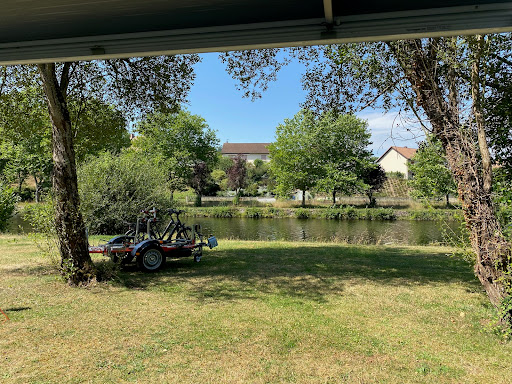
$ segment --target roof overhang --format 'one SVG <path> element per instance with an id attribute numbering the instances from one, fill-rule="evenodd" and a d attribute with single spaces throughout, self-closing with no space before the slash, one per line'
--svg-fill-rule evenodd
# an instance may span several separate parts
<path id="1" fill-rule="evenodd" d="M 453 1 L 397 0 L 385 2 L 370 0 L 360 4 L 351 4 L 337 0 L 285 0 L 278 2 L 267 0 L 99 0 L 86 2 L 75 0 L 28 0 L 21 3 L 14 0 L 2 1 L 3 12 L 0 16 L 0 64 L 14 64 L 98 59 L 185 53 L 196 53 L 261 48 L 328 44 L 481 33 L 495 33 L 512 31 L 512 1 L 463 0 Z"/>

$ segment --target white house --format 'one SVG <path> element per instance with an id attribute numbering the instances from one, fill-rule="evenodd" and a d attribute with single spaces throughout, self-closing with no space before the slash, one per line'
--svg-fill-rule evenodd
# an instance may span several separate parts
<path id="1" fill-rule="evenodd" d="M 260 159 L 266 162 L 270 160 L 269 157 L 269 152 L 267 147 L 271 143 L 224 143 L 221 152 L 222 156 L 234 158 L 238 155 L 240 155 L 248 161 L 252 163 L 255 159 Z"/>
<path id="2" fill-rule="evenodd" d="M 399 172 L 403 174 L 406 179 L 411 179 L 412 175 L 408 168 L 408 164 L 409 164 L 417 149 L 405 147 L 400 147 L 392 146 L 376 161 L 383 168 L 385 172 Z"/>

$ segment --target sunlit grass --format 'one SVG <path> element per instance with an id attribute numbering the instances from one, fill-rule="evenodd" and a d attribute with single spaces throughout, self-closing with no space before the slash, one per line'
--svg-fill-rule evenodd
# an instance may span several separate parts
<path id="1" fill-rule="evenodd" d="M 154 274 L 142 274 L 129 265 L 114 282 L 80 289 L 67 287 L 55 274 L 51 265 L 26 238 L 2 236 L 0 240 L 0 306 L 11 319 L 0 324 L 0 383 L 84 382 L 101 383 L 137 382 L 142 383 L 270 383 L 285 382 L 310 383 L 511 383 L 512 344 L 505 344 L 485 326 L 494 314 L 469 266 L 460 260 L 449 257 L 445 248 L 344 246 L 335 244 L 223 241 L 217 249 L 207 250 L 201 263 L 194 263 L 192 259 L 169 260 L 162 271 Z"/>

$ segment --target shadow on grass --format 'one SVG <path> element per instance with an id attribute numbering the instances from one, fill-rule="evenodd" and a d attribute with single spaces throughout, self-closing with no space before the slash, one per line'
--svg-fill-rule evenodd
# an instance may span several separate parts
<path id="1" fill-rule="evenodd" d="M 355 247 L 338 245 L 307 245 L 300 247 L 291 244 L 277 247 L 268 247 L 264 246 L 206 251 L 201 263 L 195 263 L 191 258 L 177 259 L 168 259 L 165 266 L 161 271 L 151 274 L 138 272 L 134 265 L 127 265 L 119 275 L 118 284 L 133 289 L 154 289 L 168 291 L 186 289 L 188 293 L 202 300 L 211 299 L 225 300 L 241 298 L 248 299 L 260 297 L 264 293 L 283 293 L 294 297 L 322 302 L 327 294 L 342 294 L 344 286 L 348 280 L 361 279 L 391 286 L 412 285 L 423 285 L 439 283 L 460 283 L 466 285 L 468 290 L 476 290 L 479 286 L 469 265 L 464 261 L 427 248 L 418 250 L 403 248 Z"/>

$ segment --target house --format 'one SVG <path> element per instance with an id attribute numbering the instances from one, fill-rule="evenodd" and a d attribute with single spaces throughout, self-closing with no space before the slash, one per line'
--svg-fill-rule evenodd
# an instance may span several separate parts
<path id="1" fill-rule="evenodd" d="M 403 174 L 406 179 L 412 179 L 412 174 L 408 168 L 408 164 L 410 163 L 412 158 L 415 154 L 417 150 L 413 148 L 392 146 L 376 161 L 383 168 L 386 173 L 391 172 L 399 172 Z"/>
<path id="2" fill-rule="evenodd" d="M 267 148 L 270 143 L 224 143 L 221 152 L 222 156 L 234 158 L 238 155 L 240 155 L 248 161 L 252 163 L 255 159 L 260 159 L 266 162 L 270 160 L 268 148 Z"/>

